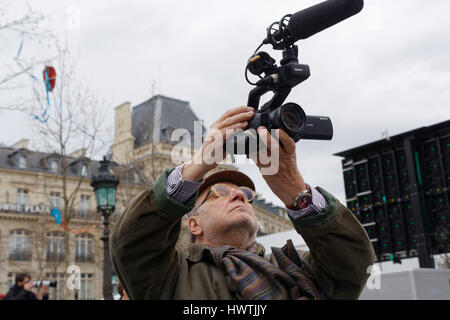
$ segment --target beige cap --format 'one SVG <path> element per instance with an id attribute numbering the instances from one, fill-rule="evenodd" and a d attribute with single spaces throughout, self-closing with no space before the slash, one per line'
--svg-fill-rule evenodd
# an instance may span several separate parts
<path id="1" fill-rule="evenodd" d="M 236 170 L 224 170 L 213 173 L 205 178 L 205 180 L 202 184 L 199 189 L 199 196 L 206 189 L 210 186 L 220 182 L 227 182 L 235 184 L 238 186 L 245 186 L 250 188 L 255 191 L 255 186 L 252 180 L 248 176 L 241 172 Z"/>

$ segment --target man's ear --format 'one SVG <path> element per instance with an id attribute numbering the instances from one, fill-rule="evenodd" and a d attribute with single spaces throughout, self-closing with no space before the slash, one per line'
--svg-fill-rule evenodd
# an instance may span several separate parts
<path id="1" fill-rule="evenodd" d="M 188 219 L 188 227 L 191 233 L 196 236 L 199 236 L 203 234 L 203 231 L 200 225 L 197 220 L 200 217 L 196 216 L 193 216 Z"/>

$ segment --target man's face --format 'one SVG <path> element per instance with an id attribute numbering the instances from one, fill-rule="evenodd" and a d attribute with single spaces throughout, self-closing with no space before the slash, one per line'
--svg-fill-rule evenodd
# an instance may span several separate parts
<path id="1" fill-rule="evenodd" d="M 228 197 L 217 197 L 214 192 L 210 192 L 205 202 L 201 205 L 197 214 L 197 222 L 203 231 L 203 235 L 207 238 L 216 235 L 225 236 L 229 231 L 238 230 L 246 231 L 251 234 L 256 234 L 258 227 L 257 220 L 252 205 L 245 200 L 244 194 L 241 190 L 237 190 L 238 186 L 232 183 L 224 182 L 219 183 L 226 185 L 232 189 L 234 189 Z M 203 191 L 199 196 L 197 202 L 197 206 L 201 204 L 210 190 L 212 186 Z"/>
<path id="2" fill-rule="evenodd" d="M 31 280 L 30 279 L 29 277 L 25 277 L 23 281 L 22 282 L 18 282 L 17 285 L 20 287 L 22 287 Z"/>

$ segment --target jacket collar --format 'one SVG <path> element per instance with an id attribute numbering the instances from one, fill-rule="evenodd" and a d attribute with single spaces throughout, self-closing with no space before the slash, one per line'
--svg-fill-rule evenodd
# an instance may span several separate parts
<path id="1" fill-rule="evenodd" d="M 197 244 L 191 243 L 186 246 L 186 259 L 192 262 L 199 262 L 206 259 L 203 257 L 209 257 L 210 253 L 213 248 L 202 244 Z M 247 250 L 259 256 L 264 258 L 266 250 L 263 245 L 255 241 L 255 243 L 250 247 Z"/>

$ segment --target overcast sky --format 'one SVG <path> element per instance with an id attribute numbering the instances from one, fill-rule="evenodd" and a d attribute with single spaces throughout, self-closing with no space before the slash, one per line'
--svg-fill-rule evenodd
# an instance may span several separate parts
<path id="1" fill-rule="evenodd" d="M 66 34 L 72 49 L 79 56 L 78 69 L 100 95 L 111 101 L 109 123 L 113 124 L 113 108 L 128 100 L 134 106 L 150 98 L 153 92 L 189 102 L 195 113 L 209 126 L 220 114 L 233 107 L 245 104 L 251 87 L 244 79 L 244 69 L 248 58 L 264 38 L 266 27 L 286 14 L 295 12 L 320 2 L 316 0 L 247 1 L 197 1 L 49 1 L 28 1 L 34 9 L 49 15 L 48 26 L 62 37 Z M 450 119 L 450 18 L 450 0 L 365 0 L 365 7 L 361 13 L 304 41 L 298 42 L 300 63 L 308 64 L 311 69 L 311 78 L 293 89 L 287 100 L 300 104 L 309 115 L 329 115 L 333 121 L 334 137 L 332 141 L 302 141 L 297 143 L 298 165 L 307 182 L 314 186 L 322 186 L 344 203 L 345 197 L 341 160 L 331 154 L 381 139 L 381 132 L 387 130 L 392 135 Z M 1 112 L 0 117 L 0 142 L 10 145 L 22 138 L 33 138 L 29 128 L 29 117 L 15 112 Z M 10 34 L 0 39 L 1 64 L 12 62 L 20 43 L 19 35 Z M 241 169 L 253 178 L 260 192 L 269 200 L 280 206 L 280 201 L 271 193 L 254 166 L 246 165 Z M 6 1 L 8 15 L 18 15 L 24 10 L 26 1 Z M 279 61 L 281 54 L 266 46 L 262 48 Z M 23 54 L 34 54 L 29 52 L 25 41 Z M 0 98 L 9 100 L 12 94 Z"/>

